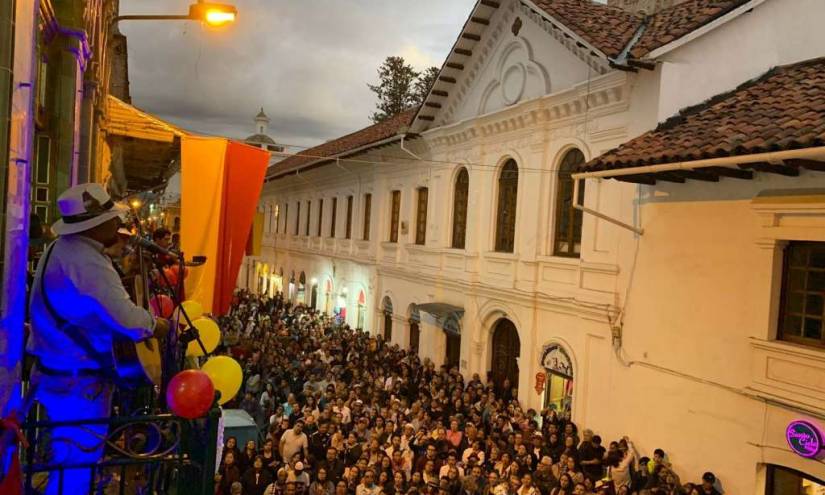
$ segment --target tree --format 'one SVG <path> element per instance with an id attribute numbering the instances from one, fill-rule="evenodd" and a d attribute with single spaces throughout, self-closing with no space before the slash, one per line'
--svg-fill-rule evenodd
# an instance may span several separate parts
<path id="1" fill-rule="evenodd" d="M 371 120 L 375 123 L 381 122 L 399 113 L 423 103 L 439 72 L 437 68 L 431 67 L 422 73 L 418 72 L 400 56 L 389 56 L 378 69 L 378 84 L 367 86 L 378 96 L 377 109 L 371 116 Z"/>
<path id="2" fill-rule="evenodd" d="M 420 74 L 414 85 L 414 96 L 416 105 L 422 105 L 436 81 L 440 71 L 437 67 L 430 67 Z"/>
<path id="3" fill-rule="evenodd" d="M 378 69 L 379 81 L 377 85 L 367 85 L 378 96 L 377 111 L 372 114 L 371 120 L 376 123 L 381 122 L 411 107 L 415 104 L 413 97 L 413 90 L 418 74 L 402 57 L 389 56 Z"/>

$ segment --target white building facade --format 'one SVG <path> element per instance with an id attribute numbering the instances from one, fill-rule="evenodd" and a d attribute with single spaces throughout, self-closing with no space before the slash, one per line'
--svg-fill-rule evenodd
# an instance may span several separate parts
<path id="1" fill-rule="evenodd" d="M 573 175 L 582 165 L 657 126 L 680 109 L 732 89 L 778 65 L 790 64 L 825 55 L 825 35 L 817 25 L 825 16 L 825 4 L 816 0 L 734 1 L 678 36 L 662 30 L 674 10 L 703 2 L 697 0 L 666 9 L 648 25 L 605 6 L 588 4 L 595 18 L 612 20 L 613 32 L 595 32 L 578 13 L 564 11 L 565 2 L 481 1 L 477 3 L 423 108 L 325 144 L 271 168 L 259 208 L 265 214 L 263 256 L 246 260 L 238 284 L 258 292 L 282 292 L 293 300 L 312 305 L 437 363 L 456 365 L 465 376 L 492 374 L 496 381 L 511 380 L 524 407 L 569 409 L 575 422 L 612 439 L 628 434 L 643 453 L 661 446 L 686 481 L 713 470 L 727 494 L 761 494 L 790 468 L 812 479 L 825 479 L 823 463 L 792 453 L 785 439 L 786 427 L 797 419 L 825 427 L 825 349 L 778 340 L 777 324 L 783 251 L 789 240 L 825 241 L 825 208 L 754 199 L 778 190 L 825 188 L 825 175 L 806 169 L 793 178 L 755 172 L 749 181 L 726 176 L 716 182 L 698 181 L 640 184 L 597 178 L 582 180 L 581 204 L 602 217 L 576 210 Z"/>

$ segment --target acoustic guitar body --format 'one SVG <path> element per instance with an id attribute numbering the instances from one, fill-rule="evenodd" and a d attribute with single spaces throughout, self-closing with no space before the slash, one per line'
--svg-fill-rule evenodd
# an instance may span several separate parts
<path id="1" fill-rule="evenodd" d="M 113 353 L 115 365 L 118 375 L 125 385 L 135 387 L 142 385 L 148 385 L 161 386 L 162 375 L 161 343 L 155 338 L 150 338 L 140 342 L 133 342 L 126 340 L 116 340 L 113 346 Z"/>

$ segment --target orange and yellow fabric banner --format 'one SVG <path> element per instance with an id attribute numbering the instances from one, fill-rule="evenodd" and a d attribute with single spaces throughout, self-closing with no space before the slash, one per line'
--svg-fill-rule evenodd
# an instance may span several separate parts
<path id="1" fill-rule="evenodd" d="M 200 302 L 206 311 L 218 315 L 224 314 L 228 311 L 240 266 L 245 252 L 270 155 L 263 150 L 220 138 L 184 136 L 182 140 L 181 193 L 181 245 L 186 256 L 205 255 L 208 261 L 201 267 L 192 268 L 186 281 L 186 298 Z"/>

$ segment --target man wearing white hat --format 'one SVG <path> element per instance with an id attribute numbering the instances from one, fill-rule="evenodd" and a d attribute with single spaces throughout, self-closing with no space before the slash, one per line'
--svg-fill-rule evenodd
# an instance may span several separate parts
<path id="1" fill-rule="evenodd" d="M 100 184 L 85 184 L 71 187 L 58 198 L 58 208 L 62 218 L 52 226 L 59 238 L 47 248 L 37 268 L 32 288 L 30 305 L 32 329 L 26 350 L 37 359 L 32 377 L 36 397 L 51 421 L 63 421 L 106 418 L 110 415 L 113 371 L 112 350 L 113 339 L 118 336 L 137 341 L 153 336 L 162 337 L 169 332 L 167 320 L 155 319 L 148 311 L 132 303 L 104 249 L 117 243 L 121 215 L 128 211 L 127 207 L 114 203 Z M 80 427 L 53 428 L 48 462 L 59 465 L 96 463 L 102 454 L 108 429 L 106 425 L 84 425 Z M 65 470 L 62 478 L 62 493 L 88 493 L 92 469 Z M 52 471 L 45 494 L 58 494 L 59 473 Z"/>

